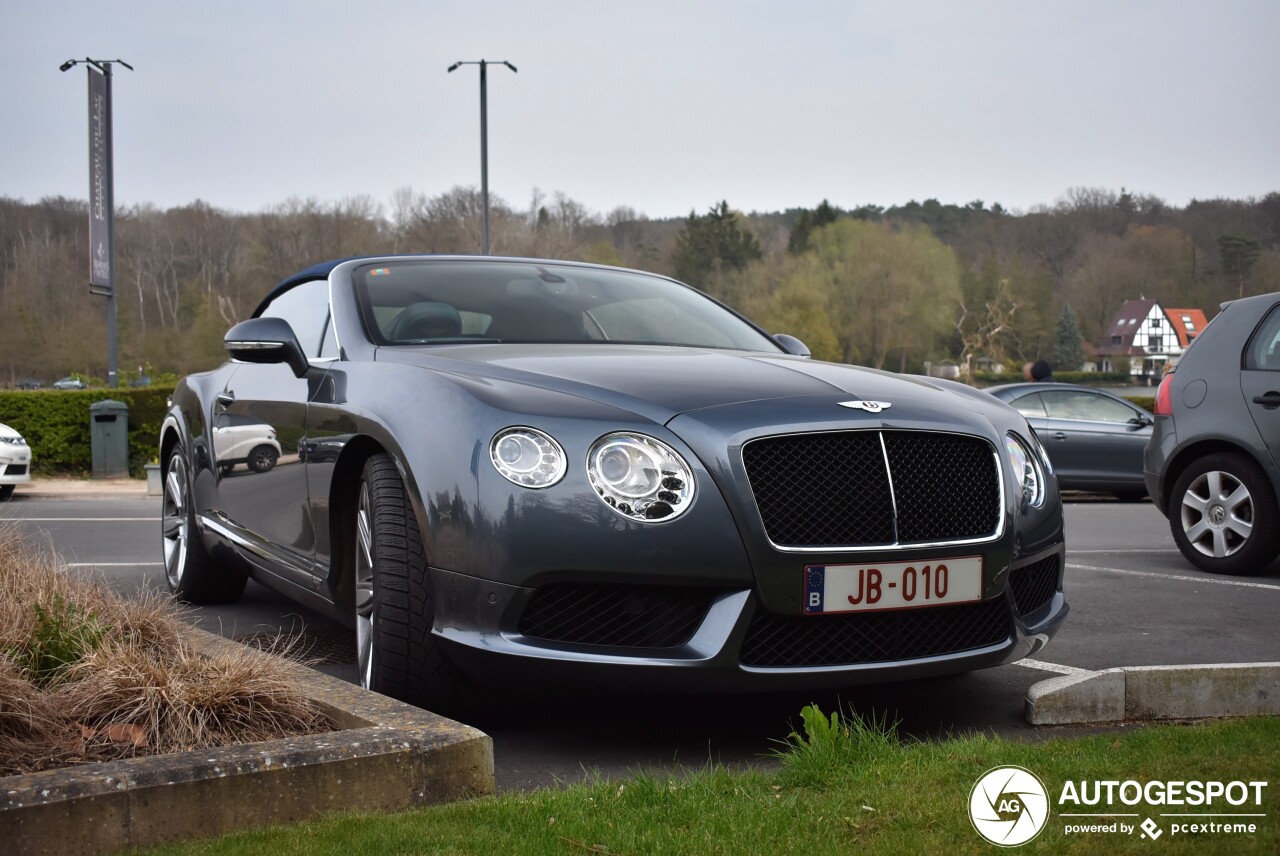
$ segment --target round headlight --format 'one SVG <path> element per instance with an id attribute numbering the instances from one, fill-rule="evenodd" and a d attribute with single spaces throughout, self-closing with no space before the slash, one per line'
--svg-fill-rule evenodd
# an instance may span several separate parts
<path id="1" fill-rule="evenodd" d="M 549 487 L 562 479 L 567 469 L 566 457 L 561 447 L 552 437 L 536 429 L 516 427 L 504 429 L 494 436 L 490 445 L 491 461 L 498 472 L 511 482 L 521 486 L 536 489 Z"/>
<path id="2" fill-rule="evenodd" d="M 1023 507 L 1039 507 L 1046 497 L 1045 475 L 1037 455 L 1028 447 L 1028 443 L 1013 433 L 1006 435 L 1005 442 L 1007 456 L 1022 491 L 1021 501 Z"/>
<path id="3" fill-rule="evenodd" d="M 588 477 L 599 498 L 614 511 L 632 520 L 655 522 L 669 520 L 683 513 L 692 503 L 694 495 L 694 479 L 691 471 L 681 456 L 664 443 L 645 435 L 616 432 L 598 439 L 589 450 L 587 461 Z"/>

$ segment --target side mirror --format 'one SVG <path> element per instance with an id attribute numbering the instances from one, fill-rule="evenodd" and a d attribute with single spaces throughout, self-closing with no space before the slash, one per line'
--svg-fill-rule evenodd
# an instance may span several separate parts
<path id="1" fill-rule="evenodd" d="M 1137 415 L 1128 420 L 1128 422 L 1135 430 L 1143 428 L 1154 424 L 1154 420 L 1148 416 L 1142 415 Z"/>
<path id="2" fill-rule="evenodd" d="M 283 318 L 261 317 L 242 321 L 229 330 L 224 338 L 224 345 L 232 358 L 243 362 L 269 364 L 276 363 L 286 363 L 298 378 L 306 376 L 310 365 L 290 325 Z"/>
<path id="3" fill-rule="evenodd" d="M 773 334 L 773 340 L 787 353 L 793 355 L 807 358 L 811 356 L 810 350 L 802 341 L 795 337 L 784 333 Z"/>

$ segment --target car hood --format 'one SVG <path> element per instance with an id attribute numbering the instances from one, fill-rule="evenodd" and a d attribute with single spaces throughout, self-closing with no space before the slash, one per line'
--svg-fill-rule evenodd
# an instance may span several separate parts
<path id="1" fill-rule="evenodd" d="M 438 346 L 432 349 L 379 348 L 377 360 L 413 364 L 436 370 L 531 385 L 607 403 L 664 424 L 679 414 L 739 404 L 809 397 L 847 396 L 851 400 L 936 402 L 936 407 L 954 409 L 958 400 L 932 381 L 853 366 L 821 362 L 799 357 L 749 352 L 667 347 L 578 345 L 471 345 L 462 347 Z"/>

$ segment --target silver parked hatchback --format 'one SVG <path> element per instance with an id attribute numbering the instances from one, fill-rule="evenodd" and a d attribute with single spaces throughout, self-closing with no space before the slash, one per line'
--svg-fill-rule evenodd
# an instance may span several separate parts
<path id="1" fill-rule="evenodd" d="M 1169 518 L 1173 538 L 1186 559 L 1204 571 L 1226 574 L 1252 574 L 1264 571 L 1280 553 L 1280 472 L 1273 453 L 1280 448 L 1280 292 L 1230 302 L 1181 357 L 1176 369 L 1163 379 L 1155 401 L 1156 424 L 1144 455 L 1144 477 L 1155 505 Z"/>

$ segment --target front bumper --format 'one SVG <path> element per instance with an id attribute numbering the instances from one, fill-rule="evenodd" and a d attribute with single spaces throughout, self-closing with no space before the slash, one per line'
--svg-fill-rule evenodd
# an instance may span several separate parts
<path id="1" fill-rule="evenodd" d="M 979 603 L 882 613 L 805 617 L 768 614 L 751 588 L 707 592 L 707 609 L 692 620 L 690 635 L 681 643 L 647 647 L 541 638 L 520 631 L 530 626 L 523 620 L 537 591 L 432 568 L 437 599 L 433 632 L 461 668 L 484 683 L 497 686 L 563 684 L 622 691 L 739 692 L 828 688 L 930 677 L 1007 664 L 1038 652 L 1058 630 L 1069 609 L 1062 591 L 1065 548 L 1062 541 L 1016 562 L 1000 594 Z M 1033 571 L 1039 579 L 1028 585 Z"/>
<path id="2" fill-rule="evenodd" d="M 30 469 L 31 454 L 28 446 L 14 446 L 7 444 L 0 444 L 0 485 L 13 485 L 31 482 Z"/>

